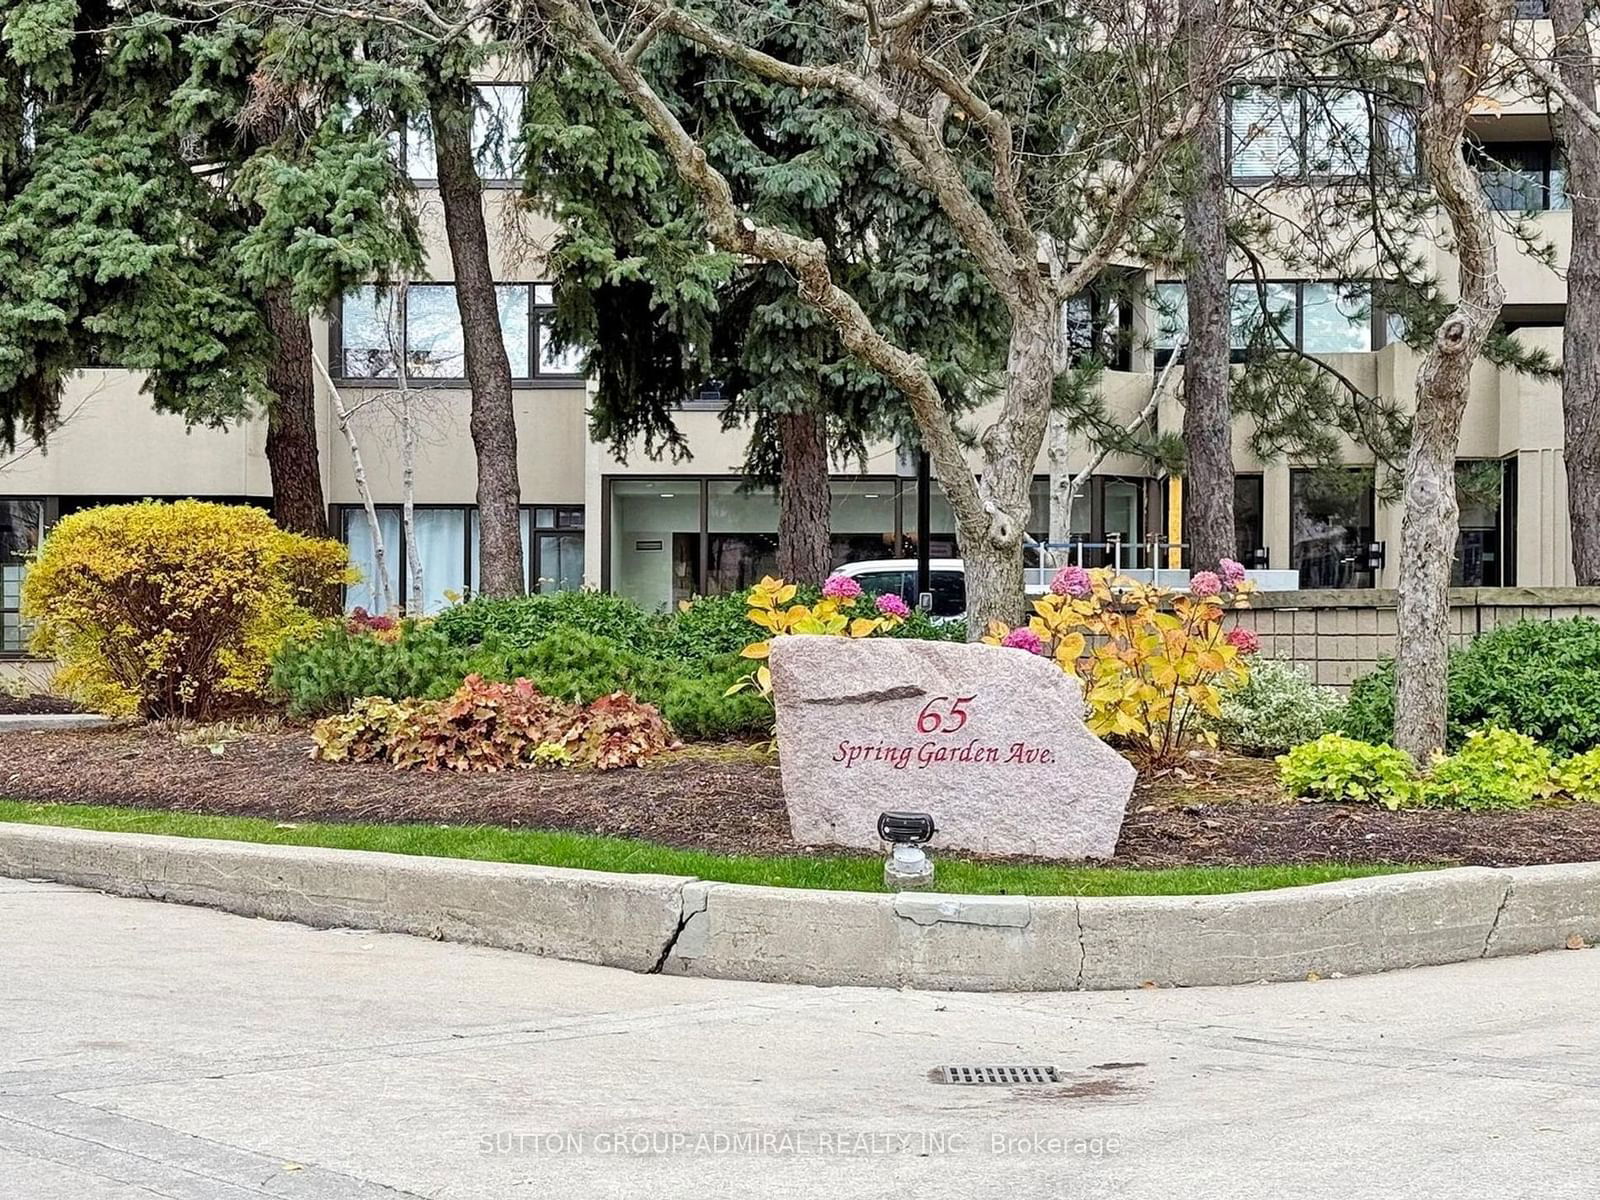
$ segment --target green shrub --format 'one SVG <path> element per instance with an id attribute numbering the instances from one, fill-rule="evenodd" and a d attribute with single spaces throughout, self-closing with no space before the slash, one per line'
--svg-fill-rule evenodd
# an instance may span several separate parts
<path id="1" fill-rule="evenodd" d="M 1568 758 L 1556 764 L 1551 773 L 1551 782 L 1554 788 L 1573 800 L 1588 803 L 1600 803 L 1600 747 Z"/>
<path id="2" fill-rule="evenodd" d="M 479 648 L 455 645 L 433 624 L 406 623 L 393 642 L 348 630 L 342 622 L 326 625 L 314 639 L 285 644 L 274 661 L 273 682 L 295 716 L 317 716 L 347 712 L 360 697 L 381 697 L 391 700 L 442 699 L 454 693 L 468 675 L 477 674 L 494 683 L 527 678 L 546 694 L 585 704 L 622 690 L 657 706 L 681 738 L 699 740 L 766 733 L 771 725 L 771 708 L 757 696 L 723 694 L 750 666 L 733 654 L 691 663 L 673 662 L 638 653 L 612 640 L 572 629 L 557 629 L 529 648 L 506 647 L 494 640 Z"/>
<path id="3" fill-rule="evenodd" d="M 762 633 L 747 618 L 746 592 L 724 596 L 697 598 L 660 618 L 652 648 L 660 656 L 691 662 L 728 654 L 736 654 Z"/>
<path id="4" fill-rule="evenodd" d="M 1247 681 L 1222 695 L 1220 716 L 1206 723 L 1222 744 L 1252 755 L 1267 755 L 1281 752 L 1337 729 L 1344 710 L 1344 701 L 1334 690 L 1314 685 L 1305 671 L 1291 664 L 1268 659 L 1252 658 Z"/>
<path id="5" fill-rule="evenodd" d="M 1551 791 L 1552 754 L 1527 735 L 1496 728 L 1472 731 L 1456 754 L 1436 760 L 1422 786 L 1421 802 L 1430 806 L 1472 810 L 1527 807 Z"/>
<path id="6" fill-rule="evenodd" d="M 648 648 L 656 634 L 656 621 L 638 605 L 625 597 L 596 591 L 568 591 L 500 599 L 478 598 L 446 610 L 433 623 L 451 642 L 463 646 L 477 646 L 493 639 L 506 646 L 526 648 L 560 628 L 609 638 L 640 651 Z"/>
<path id="7" fill-rule="evenodd" d="M 358 629 L 353 631 L 342 620 L 326 623 L 313 638 L 285 641 L 274 658 L 270 682 L 294 716 L 311 717 L 347 711 L 359 697 L 382 697 L 394 700 L 445 697 L 455 690 L 470 671 L 468 650 L 454 644 L 432 624 L 404 623 L 398 638 L 388 641 Z"/>
<path id="8" fill-rule="evenodd" d="M 1447 690 L 1449 745 L 1459 746 L 1471 730 L 1487 726 L 1524 733 L 1559 756 L 1575 754 L 1600 745 L 1600 622 L 1585 618 L 1557 621 L 1524 621 L 1492 631 L 1450 655 Z M 1346 733 L 1372 742 L 1392 738 L 1394 679 L 1392 662 L 1354 683 L 1343 722 Z"/>
<path id="9" fill-rule="evenodd" d="M 1295 747 L 1278 758 L 1281 784 L 1290 795 L 1320 801 L 1351 801 L 1381 804 L 1393 810 L 1416 800 L 1415 763 L 1407 753 L 1386 745 L 1376 745 L 1332 733 Z"/>

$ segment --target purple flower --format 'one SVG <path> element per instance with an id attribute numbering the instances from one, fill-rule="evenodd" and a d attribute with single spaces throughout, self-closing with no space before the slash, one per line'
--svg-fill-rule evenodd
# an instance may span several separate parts
<path id="1" fill-rule="evenodd" d="M 1044 643 L 1040 637 L 1030 629 L 1026 627 L 1020 627 L 1009 631 L 1002 640 L 1001 645 L 1008 648 L 1020 649 L 1036 655 L 1043 655 L 1045 651 Z"/>
<path id="2" fill-rule="evenodd" d="M 861 585 L 853 579 L 842 575 L 834 575 L 827 579 L 822 588 L 822 595 L 826 598 L 838 600 L 854 600 L 862 595 Z"/>
<path id="3" fill-rule="evenodd" d="M 1199 597 L 1209 597 L 1218 595 L 1222 589 L 1222 581 L 1216 573 L 1205 571 L 1201 571 L 1192 576 L 1189 589 L 1192 595 Z"/>
<path id="4" fill-rule="evenodd" d="M 1054 594 L 1081 598 L 1089 595 L 1092 590 L 1092 580 L 1088 571 L 1081 566 L 1069 565 L 1061 568 L 1052 579 L 1049 590 Z"/>
<path id="5" fill-rule="evenodd" d="M 904 618 L 910 616 L 910 609 L 906 602 L 898 595 L 890 593 L 878 596 L 876 600 L 877 611 L 884 616 L 900 618 Z"/>
<path id="6" fill-rule="evenodd" d="M 1238 588 L 1246 579 L 1246 568 L 1236 560 L 1222 558 L 1219 564 L 1220 575 L 1226 587 L 1231 590 Z"/>

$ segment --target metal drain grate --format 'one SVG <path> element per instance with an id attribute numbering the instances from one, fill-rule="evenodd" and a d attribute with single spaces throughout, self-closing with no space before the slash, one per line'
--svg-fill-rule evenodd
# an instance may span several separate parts
<path id="1" fill-rule="evenodd" d="M 1055 1066 L 943 1066 L 942 1070 L 943 1082 L 951 1084 L 990 1086 L 1005 1086 L 1051 1084 L 1060 1082 L 1059 1072 Z"/>

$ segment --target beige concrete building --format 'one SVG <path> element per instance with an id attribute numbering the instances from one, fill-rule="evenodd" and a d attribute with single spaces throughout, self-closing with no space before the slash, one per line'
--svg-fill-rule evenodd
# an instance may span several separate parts
<path id="1" fill-rule="evenodd" d="M 690 400 L 678 418 L 693 455 L 679 464 L 611 453 L 587 437 L 586 386 L 573 359 L 549 351 L 541 326 L 551 294 L 539 257 L 555 230 L 512 210 L 509 185 L 485 193 L 502 289 L 502 323 L 515 376 L 529 583 L 536 588 L 602 587 L 629 595 L 650 607 L 745 586 L 773 567 L 777 507 L 771 494 L 740 490 L 743 433 L 724 430 L 715 401 Z M 475 479 L 449 255 L 439 225 L 428 146 L 411 137 L 406 151 L 431 249 L 428 280 L 412 283 L 401 306 L 367 288 L 313 332 L 359 441 L 390 545 L 398 544 L 401 462 L 393 408 L 395 350 L 403 340 L 422 431 L 415 481 L 425 589 L 431 607 L 472 589 Z M 185 429 L 181 419 L 153 412 L 135 375 L 88 368 L 70 383 L 49 448 L 0 457 L 0 654 L 21 649 L 16 590 L 26 556 L 50 521 L 69 511 L 113 500 L 186 496 L 270 502 L 261 419 L 223 430 Z M 1559 387 L 1478 367 L 1459 455 L 1499 481 L 1498 499 L 1464 509 L 1456 578 L 1465 586 L 1562 585 L 1572 582 L 1566 524 Z M 1238 552 L 1249 565 L 1296 570 L 1305 587 L 1393 586 L 1400 515 L 1361 483 L 1329 495 L 1297 463 L 1254 460 L 1242 428 L 1236 432 Z M 1509 326 L 1558 355 L 1566 291 L 1561 271 L 1571 227 L 1548 117 L 1534 105 L 1514 99 L 1474 125 L 1498 166 L 1485 171 L 1485 187 L 1502 209 L 1529 209 L 1558 254 L 1555 270 L 1532 259 L 1508 234 L 1500 245 Z M 1366 392 L 1407 401 L 1418 356 L 1403 344 L 1388 344 L 1383 319 L 1335 281 L 1286 276 L 1269 285 L 1301 347 L 1327 359 Z M 1154 539 L 1181 536 L 1181 492 L 1140 459 L 1112 457 L 1101 464 L 1073 512 L 1072 535 L 1085 562 L 1103 562 L 1106 543 L 1121 543 L 1124 563 L 1141 566 L 1170 555 Z M 896 447 L 882 444 L 835 478 L 832 528 L 841 563 L 914 554 L 915 482 L 898 476 Z M 1173 332 L 1160 313 L 1174 282 L 1140 270 L 1144 297 L 1101 315 L 1132 335 L 1102 385 L 1109 408 L 1130 417 L 1146 403 Z M 1307 133 L 1262 138 L 1259 100 L 1240 92 L 1230 106 L 1229 159 L 1238 182 L 1303 170 Z M 335 405 L 325 388 L 320 395 L 321 470 L 337 529 L 370 572 L 370 541 Z M 959 554 L 948 508 L 934 495 L 931 547 L 935 557 Z M 1042 453 L 1036 483 L 1034 536 L 1047 529 L 1048 465 Z M 521 92 L 502 84 L 485 97 L 514 116 Z M 1182 423 L 1177 400 L 1168 397 L 1158 415 L 1166 430 Z M 350 603 L 373 604 L 371 588 L 353 588 Z M 1435 252 L 1440 278 L 1453 277 L 1453 263 Z M 1351 445 L 1352 468 L 1370 462 Z"/>

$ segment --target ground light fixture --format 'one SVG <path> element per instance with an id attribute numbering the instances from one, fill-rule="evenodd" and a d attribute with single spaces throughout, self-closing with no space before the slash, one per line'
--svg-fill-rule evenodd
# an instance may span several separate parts
<path id="1" fill-rule="evenodd" d="M 932 814 L 900 811 L 884 811 L 878 818 L 877 830 L 881 839 L 893 847 L 885 863 L 884 880 L 886 886 L 894 890 L 913 890 L 931 887 L 934 879 L 934 863 L 920 847 L 934 836 L 936 828 Z"/>

